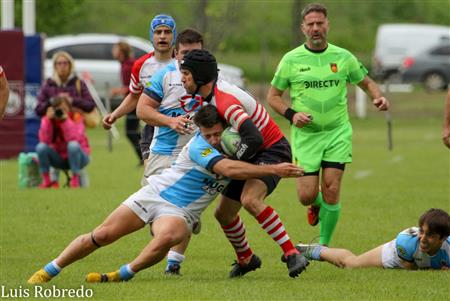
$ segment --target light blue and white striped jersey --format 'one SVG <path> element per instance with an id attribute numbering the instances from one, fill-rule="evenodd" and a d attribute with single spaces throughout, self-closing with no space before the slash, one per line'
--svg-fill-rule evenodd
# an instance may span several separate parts
<path id="1" fill-rule="evenodd" d="M 429 268 L 434 269 L 439 269 L 444 266 L 450 267 L 450 263 L 449 259 L 450 255 L 450 238 L 447 238 L 443 243 L 439 251 L 435 255 L 431 256 L 421 250 L 419 246 L 419 240 L 418 236 L 419 232 L 419 227 L 412 227 L 403 231 L 397 236 L 396 241 L 396 248 L 398 256 L 402 259 L 409 262 L 414 262 L 419 269 L 425 269 Z"/>
<path id="2" fill-rule="evenodd" d="M 182 115 L 186 115 L 191 119 L 195 113 L 200 109 L 200 95 L 197 100 L 193 99 L 191 94 L 186 93 L 181 80 L 181 73 L 177 62 L 175 61 L 163 68 L 153 75 L 149 83 L 145 89 L 144 93 L 160 103 L 159 112 L 170 117 L 176 117 Z M 156 126 L 152 142 L 149 149 L 153 153 L 163 155 L 177 155 L 186 144 L 193 136 L 195 132 L 190 135 L 180 135 L 175 131 L 168 127 L 162 127 Z M 192 122 L 193 127 L 198 130 Z"/>
<path id="3" fill-rule="evenodd" d="M 197 133 L 191 140 L 182 150 L 177 159 L 169 168 L 163 170 L 161 174 L 149 176 L 148 181 L 153 193 L 158 195 L 167 201 L 199 217 L 202 212 L 228 184 L 231 179 L 212 173 L 212 166 L 225 157 L 210 145 L 200 133 Z"/>

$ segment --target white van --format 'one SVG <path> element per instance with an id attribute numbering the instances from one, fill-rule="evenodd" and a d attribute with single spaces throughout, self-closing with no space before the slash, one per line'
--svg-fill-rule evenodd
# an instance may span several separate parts
<path id="1" fill-rule="evenodd" d="M 413 56 L 445 40 L 450 40 L 450 27 L 444 26 L 424 24 L 384 24 L 379 27 L 377 32 L 375 49 L 373 59 L 373 73 L 375 77 L 385 79 L 398 74 L 398 69 L 401 65 L 407 56 Z"/>

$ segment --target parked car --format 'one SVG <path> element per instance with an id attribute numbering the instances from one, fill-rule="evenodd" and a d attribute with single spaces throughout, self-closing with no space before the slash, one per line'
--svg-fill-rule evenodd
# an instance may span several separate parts
<path id="1" fill-rule="evenodd" d="M 450 40 L 450 27 L 426 24 L 383 24 L 378 28 L 372 66 L 373 76 L 380 79 L 395 78 L 400 79 L 399 70 L 405 58 L 413 56 L 424 51 L 432 45 L 445 42 Z"/>
<path id="2" fill-rule="evenodd" d="M 95 87 L 101 97 L 104 98 L 107 94 L 108 87 L 120 86 L 120 63 L 114 59 L 111 52 L 112 46 L 119 41 L 123 40 L 129 43 L 133 50 L 135 59 L 153 50 L 153 47 L 149 41 L 138 37 L 128 36 L 122 36 L 111 34 L 78 34 L 74 35 L 55 36 L 45 39 L 44 45 L 44 49 L 46 53 L 45 68 L 44 72 L 46 78 L 50 77 L 52 73 L 52 57 L 55 52 L 62 50 L 66 51 L 74 57 L 76 70 L 79 74 L 88 73 L 92 79 Z M 221 77 L 241 87 L 244 87 L 243 70 L 237 67 L 223 64 L 219 64 L 220 74 Z"/>
<path id="3" fill-rule="evenodd" d="M 450 42 L 437 45 L 415 56 L 408 57 L 403 61 L 403 65 L 401 69 L 402 75 L 402 80 L 405 82 L 419 82 L 423 84 L 427 90 L 434 90 L 445 89 L 448 87 L 450 78 Z"/>

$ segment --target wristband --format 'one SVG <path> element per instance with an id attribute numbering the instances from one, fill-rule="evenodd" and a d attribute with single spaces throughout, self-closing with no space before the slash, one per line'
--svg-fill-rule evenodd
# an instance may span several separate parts
<path id="1" fill-rule="evenodd" d="M 293 122 L 293 118 L 294 116 L 297 112 L 292 109 L 293 108 L 289 108 L 283 113 L 285 114 L 283 114 L 286 119 L 292 124 Z"/>

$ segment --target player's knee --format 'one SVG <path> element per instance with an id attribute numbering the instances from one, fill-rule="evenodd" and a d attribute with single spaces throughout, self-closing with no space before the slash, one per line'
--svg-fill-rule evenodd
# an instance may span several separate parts
<path id="1" fill-rule="evenodd" d="M 98 244 L 96 245 L 104 246 L 111 243 L 116 239 L 111 230 L 107 227 L 103 227 L 101 228 L 96 230 L 92 232 L 92 236 L 95 241 Z"/>
<path id="2" fill-rule="evenodd" d="M 84 246 L 91 245 L 90 233 L 86 233 L 88 234 L 83 234 L 77 237 L 77 239 L 81 244 L 82 245 Z"/>
<path id="3" fill-rule="evenodd" d="M 241 199 L 241 203 L 244 208 L 251 214 L 254 216 L 257 216 L 264 208 L 261 207 L 265 207 L 264 203 L 260 200 L 252 196 L 243 196 Z"/>
<path id="4" fill-rule="evenodd" d="M 313 203 L 317 197 L 318 193 L 319 192 L 309 191 L 299 191 L 298 194 L 299 201 L 303 204 L 301 205 L 307 206 Z"/>
<path id="5" fill-rule="evenodd" d="M 163 249 L 172 247 L 180 243 L 185 239 L 188 237 L 185 233 L 177 232 L 167 232 L 169 233 L 164 233 L 160 235 L 156 238 L 159 246 L 159 248 L 163 248 Z"/>
<path id="6" fill-rule="evenodd" d="M 325 202 L 329 204 L 337 204 L 339 200 L 339 187 L 335 185 L 332 185 L 325 188 L 325 187 L 322 188 L 322 192 L 323 196 Z"/>

